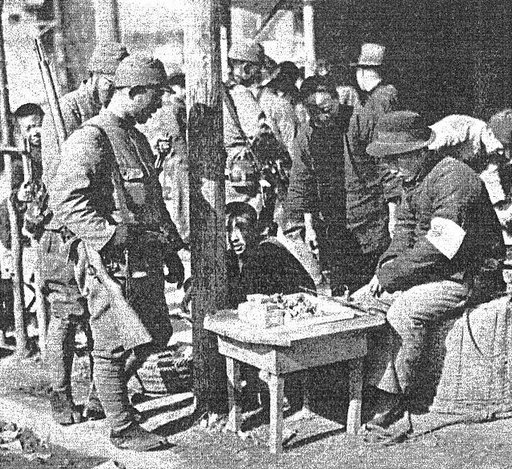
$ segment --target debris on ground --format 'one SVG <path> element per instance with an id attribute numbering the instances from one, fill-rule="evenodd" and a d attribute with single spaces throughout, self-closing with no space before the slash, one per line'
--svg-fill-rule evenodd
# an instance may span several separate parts
<path id="1" fill-rule="evenodd" d="M 16 423 L 0 421 L 0 467 L 6 469 L 92 469 L 97 467 L 103 469 L 124 469 L 122 465 L 101 466 L 97 466 L 100 462 L 102 465 L 105 461 L 104 458 L 92 458 L 72 453 L 65 449 L 55 445 L 50 445 L 35 434 L 32 430 L 19 427 Z M 117 464 L 114 460 L 112 463 Z"/>

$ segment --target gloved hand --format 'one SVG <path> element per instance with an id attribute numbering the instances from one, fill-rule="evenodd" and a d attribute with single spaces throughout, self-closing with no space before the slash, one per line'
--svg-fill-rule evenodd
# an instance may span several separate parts
<path id="1" fill-rule="evenodd" d="M 119 223 L 115 229 L 114 234 L 107 244 L 105 245 L 104 249 L 113 252 L 121 252 L 125 249 L 130 247 L 134 245 L 139 237 L 140 233 L 140 228 L 138 225 L 127 223 Z"/>
<path id="2" fill-rule="evenodd" d="M 164 273 L 164 278 L 166 282 L 171 283 L 176 283 L 179 290 L 183 285 L 185 275 L 183 263 L 177 253 L 178 252 L 170 252 L 165 256 L 164 261 L 165 266 Z"/>

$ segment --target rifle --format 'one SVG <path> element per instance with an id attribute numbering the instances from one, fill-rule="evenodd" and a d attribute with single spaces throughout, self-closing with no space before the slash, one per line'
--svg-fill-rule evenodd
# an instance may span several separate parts
<path id="1" fill-rule="evenodd" d="M 38 59 L 39 68 L 51 113 L 57 138 L 57 143 L 60 151 L 61 146 L 67 137 L 67 132 L 60 107 L 54 79 L 43 47 L 39 38 L 35 38 L 35 49 Z"/>

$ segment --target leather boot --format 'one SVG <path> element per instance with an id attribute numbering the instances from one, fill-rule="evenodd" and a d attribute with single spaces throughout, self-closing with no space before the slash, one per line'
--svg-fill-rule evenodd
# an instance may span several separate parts
<path id="1" fill-rule="evenodd" d="M 112 430 L 110 434 L 110 440 L 113 445 L 120 449 L 132 450 L 140 452 L 153 450 L 156 449 L 162 449 L 170 444 L 166 438 L 150 432 L 146 430 L 137 423 L 133 421 L 127 429 L 119 430 Z"/>
<path id="2" fill-rule="evenodd" d="M 380 398 L 381 402 L 379 403 L 380 411 L 375 413 L 374 417 L 366 424 L 367 429 L 378 428 L 387 428 L 394 423 L 401 419 L 407 409 L 405 397 L 401 394 L 392 394 L 381 391 Z"/>

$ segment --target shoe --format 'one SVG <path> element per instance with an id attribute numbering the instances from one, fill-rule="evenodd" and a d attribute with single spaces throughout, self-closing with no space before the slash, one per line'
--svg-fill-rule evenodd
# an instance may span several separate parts
<path id="1" fill-rule="evenodd" d="M 50 395 L 50 402 L 52 411 L 52 415 L 55 421 L 61 425 L 66 426 L 81 422 L 81 415 L 66 392 L 58 391 L 52 391 Z"/>
<path id="2" fill-rule="evenodd" d="M 397 420 L 386 429 L 376 426 L 377 427 L 367 428 L 366 432 L 362 433 L 363 439 L 366 443 L 375 444 L 382 446 L 390 446 L 401 443 L 407 440 L 409 436 L 413 433 L 413 430 L 410 412 L 406 410 L 401 418 Z"/>
<path id="3" fill-rule="evenodd" d="M 158 449 L 162 449 L 170 444 L 169 443 L 166 438 L 150 432 L 146 430 L 137 423 L 133 422 L 125 429 L 118 431 L 112 430 L 110 434 L 110 440 L 113 445 L 120 449 L 133 450 L 133 451 L 142 452 Z"/>
<path id="4" fill-rule="evenodd" d="M 403 417 L 406 410 L 405 400 L 402 395 L 394 395 L 389 402 L 390 402 L 386 409 L 374 415 L 374 416 L 370 421 L 366 423 L 366 426 L 369 430 L 376 427 L 381 429 L 383 428 L 387 428 L 394 423 L 398 421 Z"/>

